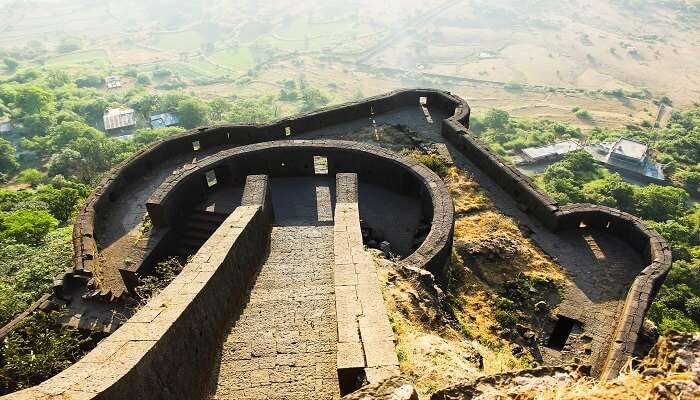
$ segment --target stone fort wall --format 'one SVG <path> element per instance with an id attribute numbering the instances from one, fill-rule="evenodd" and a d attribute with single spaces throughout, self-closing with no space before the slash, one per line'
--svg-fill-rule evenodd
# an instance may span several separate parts
<path id="1" fill-rule="evenodd" d="M 222 339 L 226 332 L 226 322 L 245 304 L 246 294 L 258 272 L 254 267 L 260 266 L 268 251 L 271 223 L 273 216 L 266 176 L 250 176 L 246 183 L 242 205 L 233 212 L 203 246 L 171 284 L 153 298 L 119 329 L 101 342 L 95 349 L 71 367 L 40 385 L 2 397 L 14 400 L 59 398 L 64 399 L 188 399 L 205 398 L 209 386 L 210 372 Z"/>
<path id="2" fill-rule="evenodd" d="M 417 105 L 421 98 L 425 98 L 427 105 L 441 108 L 454 116 L 443 121 L 442 134 L 475 164 L 486 172 L 528 212 L 534 215 L 546 226 L 555 231 L 576 228 L 582 223 L 604 229 L 624 239 L 644 256 L 647 265 L 635 280 L 628 294 L 605 369 L 605 377 L 615 376 L 632 351 L 645 314 L 671 266 L 670 250 L 661 237 L 633 216 L 608 208 L 589 205 L 577 205 L 561 207 L 535 187 L 531 180 L 506 164 L 468 131 L 470 109 L 466 102 L 446 92 L 423 89 L 398 91 L 364 100 L 281 120 L 266 126 L 244 125 L 213 126 L 197 129 L 155 144 L 126 160 L 113 170 L 87 200 L 76 221 L 73 242 L 75 251 L 74 270 L 57 278 L 54 289 L 57 294 L 80 277 L 89 276 L 93 263 L 97 262 L 97 247 L 94 235 L 95 216 L 108 208 L 110 202 L 117 198 L 126 187 L 174 155 L 194 153 L 197 146 L 201 149 L 222 149 L 268 141 L 290 139 L 297 133 L 362 118 L 404 107 Z M 418 250 L 407 267 L 416 269 L 427 268 L 439 275 L 439 263 L 430 266 L 430 260 L 440 260 L 444 258 L 439 249 Z M 450 220 L 437 220 L 441 224 L 451 224 Z M 451 205 L 432 205 L 436 208 L 451 206 Z"/>
<path id="3" fill-rule="evenodd" d="M 450 193 L 437 175 L 418 161 L 399 156 L 395 153 L 375 146 L 354 142 L 330 140 L 282 140 L 237 147 L 219 152 L 202 160 L 191 168 L 175 172 L 153 193 L 147 204 L 148 212 L 154 224 L 166 227 L 176 225 L 194 205 L 204 199 L 209 191 L 215 189 L 206 184 L 206 173 L 214 171 L 218 183 L 240 182 L 247 175 L 266 173 L 273 177 L 314 175 L 314 156 L 327 157 L 329 177 L 340 173 L 355 173 L 364 181 L 405 194 L 419 194 L 424 215 L 431 221 L 431 228 L 426 238 L 416 251 L 401 261 L 403 265 L 428 270 L 439 276 L 451 253 L 453 232 L 454 210 Z"/>

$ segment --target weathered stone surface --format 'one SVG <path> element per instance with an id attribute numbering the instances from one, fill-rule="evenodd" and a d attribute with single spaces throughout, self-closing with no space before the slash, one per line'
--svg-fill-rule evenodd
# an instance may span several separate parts
<path id="1" fill-rule="evenodd" d="M 394 376 L 376 383 L 366 386 L 351 394 L 342 397 L 342 400 L 418 400 L 418 396 L 412 384 L 402 377 L 398 376 Z"/>
<path id="2" fill-rule="evenodd" d="M 359 215 L 357 178 L 356 174 L 338 174 L 336 178 L 337 198 L 344 198 L 343 202 L 337 201 L 335 210 L 334 237 L 334 253 L 335 259 L 334 278 L 336 297 L 336 312 L 338 316 L 338 369 L 355 368 L 365 368 L 365 374 L 368 382 L 374 383 L 386 377 L 385 367 L 398 372 L 398 359 L 396 355 L 393 332 L 389 322 L 378 280 L 374 262 L 363 246 Z"/>

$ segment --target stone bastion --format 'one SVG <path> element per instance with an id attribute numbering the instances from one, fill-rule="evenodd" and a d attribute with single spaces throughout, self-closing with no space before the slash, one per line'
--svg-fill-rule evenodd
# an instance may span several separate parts
<path id="1" fill-rule="evenodd" d="M 420 274 L 433 274 L 439 283 L 451 254 L 454 217 L 452 201 L 443 181 L 423 165 L 381 148 L 354 142 L 330 140 L 292 140 L 296 135 L 351 121 L 365 119 L 421 103 L 439 110 L 447 117 L 438 122 L 441 136 L 509 195 L 525 214 L 532 216 L 554 234 L 590 226 L 620 238 L 638 253 L 644 262 L 630 287 L 601 368 L 597 372 L 606 379 L 615 376 L 633 352 L 646 313 L 671 266 L 670 250 L 662 238 L 634 216 L 606 207 L 583 204 L 560 206 L 537 188 L 530 179 L 505 163 L 469 131 L 469 105 L 449 92 L 426 89 L 403 90 L 278 121 L 268 125 L 226 125 L 201 128 L 158 142 L 121 163 L 106 177 L 86 201 L 75 222 L 73 241 L 75 253 L 73 269 L 56 278 L 53 291 L 0 331 L 0 336 L 6 335 L 30 313 L 62 305 L 79 310 L 66 324 L 111 334 L 80 362 L 38 387 L 6 396 L 10 398 L 50 398 L 61 395 L 71 398 L 133 398 L 134 389 L 153 394 L 149 398 L 198 398 L 205 392 L 205 379 L 226 323 L 245 303 L 245 293 L 256 279 L 256 268 L 270 250 L 270 232 L 275 221 L 268 178 L 315 175 L 315 156 L 326 160 L 324 175 L 338 177 L 336 202 L 348 198 L 358 200 L 357 189 L 347 188 L 345 173 L 357 174 L 357 180 L 417 199 L 422 217 L 430 228 L 417 247 L 399 261 L 400 266 Z M 221 187 L 239 187 L 241 192 L 236 202 L 192 253 L 193 257 L 175 281 L 126 322 L 103 321 L 89 310 L 95 308 L 102 312 L 118 309 L 128 298 L 138 275 L 147 273 L 156 261 L 178 249 L 176 239 L 191 210 Z M 116 264 L 101 246 L 106 230 L 98 224 L 122 202 L 128 204 L 136 186 L 140 188 L 142 215 L 148 214 L 153 228 L 135 242 L 129 263 Z M 167 165 L 172 166 L 147 188 L 143 182 Z M 94 278 L 98 273 L 117 277 L 111 285 Z M 359 231 L 360 217 L 345 221 Z"/>

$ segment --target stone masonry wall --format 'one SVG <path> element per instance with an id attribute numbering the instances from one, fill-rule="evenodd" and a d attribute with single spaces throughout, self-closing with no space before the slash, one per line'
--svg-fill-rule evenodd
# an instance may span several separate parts
<path id="1" fill-rule="evenodd" d="M 484 171 L 518 202 L 523 210 L 537 217 L 545 226 L 554 231 L 578 228 L 582 224 L 607 231 L 621 238 L 642 255 L 647 264 L 634 281 L 627 295 L 623 312 L 620 317 L 602 374 L 603 378 L 614 378 L 627 361 L 631 357 L 647 311 L 666 277 L 672 262 L 670 249 L 666 242 L 654 231 L 645 226 L 641 220 L 626 213 L 606 207 L 583 204 L 561 207 L 548 196 L 538 189 L 530 179 L 515 169 L 507 165 L 494 153 L 469 132 L 467 127 L 458 122 L 460 116 L 456 115 L 443 121 L 442 132 L 443 136 L 462 152 L 478 167 Z"/>
<path id="2" fill-rule="evenodd" d="M 38 386 L 3 397 L 7 399 L 119 399 L 130 400 L 135 398 L 154 399 L 190 399 L 203 397 L 206 393 L 210 372 L 228 320 L 244 302 L 246 292 L 267 251 L 270 231 L 270 219 L 269 194 L 265 185 L 266 177 L 249 177 L 248 204 L 237 208 L 203 246 L 171 284 L 153 298 L 120 328 L 76 364 Z"/>
<path id="3" fill-rule="evenodd" d="M 395 347 L 393 330 L 389 322 L 378 281 L 375 264 L 371 257 L 365 250 L 363 244 L 359 218 L 357 174 L 340 173 L 336 175 L 337 189 L 334 225 L 334 276 L 338 338 L 337 368 L 341 377 L 344 370 L 363 369 L 369 383 L 377 383 L 391 376 L 399 374 L 398 363 Z"/>
<path id="4" fill-rule="evenodd" d="M 171 225 L 181 220 L 180 215 L 202 198 L 208 189 L 204 183 L 205 172 L 214 170 L 235 180 L 241 175 L 259 174 L 267 171 L 270 176 L 313 175 L 313 156 L 327 156 L 329 174 L 344 173 L 356 173 L 361 181 L 366 181 L 401 192 L 419 194 L 424 208 L 430 211 L 431 227 L 427 237 L 418 249 L 400 262 L 403 267 L 430 271 L 442 277 L 443 267 L 451 255 L 454 215 L 452 199 L 443 181 L 433 172 L 418 161 L 402 157 L 395 153 L 375 146 L 353 142 L 330 140 L 297 140 L 293 141 L 279 141 L 255 144 L 222 151 L 197 163 L 190 168 L 178 171 L 170 176 L 153 194 L 147 204 L 148 211 L 154 224 Z"/>

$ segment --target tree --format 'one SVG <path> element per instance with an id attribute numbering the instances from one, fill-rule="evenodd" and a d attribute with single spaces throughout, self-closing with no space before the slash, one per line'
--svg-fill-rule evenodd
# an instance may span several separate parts
<path id="1" fill-rule="evenodd" d="M 17 179 L 20 183 L 30 184 L 33 188 L 39 185 L 45 181 L 47 177 L 45 173 L 43 173 L 38 170 L 34 168 L 29 168 L 20 172 Z"/>
<path id="2" fill-rule="evenodd" d="M 133 108 L 137 112 L 143 116 L 147 120 L 149 120 L 152 113 L 161 107 L 162 102 L 160 97 L 156 94 L 150 94 L 143 91 L 140 95 L 135 95 L 129 99 L 129 106 Z"/>
<path id="3" fill-rule="evenodd" d="M 46 74 L 46 81 L 49 87 L 53 88 L 57 88 L 65 85 L 71 82 L 70 76 L 64 70 L 53 69 Z"/>
<path id="4" fill-rule="evenodd" d="M 80 88 L 90 87 L 97 88 L 101 87 L 104 81 L 102 77 L 94 74 L 88 74 L 90 75 L 79 76 L 75 81 L 76 85 Z"/>
<path id="5" fill-rule="evenodd" d="M 0 239 L 8 239 L 20 243 L 31 245 L 39 245 L 47 234 L 58 226 L 59 221 L 46 211 L 24 210 L 18 210 L 0 214 Z"/>
<path id="6" fill-rule="evenodd" d="M 18 66 L 19 66 L 19 62 L 15 59 L 10 57 L 6 57 L 3 61 L 8 71 L 13 72 L 15 72 Z"/>
<path id="7" fill-rule="evenodd" d="M 151 80 L 149 76 L 147 74 L 141 73 L 139 74 L 138 74 L 136 79 L 139 84 L 146 86 L 151 84 Z"/>
<path id="8" fill-rule="evenodd" d="M 9 174 L 13 173 L 19 168 L 19 164 L 16 159 L 15 154 L 15 150 L 11 143 L 4 139 L 0 138 L 0 173 Z"/>
<path id="9" fill-rule="evenodd" d="M 330 102 L 330 98 L 321 92 L 319 89 L 315 88 L 305 87 L 302 91 L 301 99 L 302 103 L 301 111 L 304 112 L 318 109 L 318 108 L 322 107 Z"/>
<path id="10" fill-rule="evenodd" d="M 225 114 L 226 113 L 231 110 L 232 107 L 230 102 L 222 98 L 215 98 L 209 102 L 209 106 L 210 110 L 211 118 L 214 121 L 222 121 Z"/>
<path id="11" fill-rule="evenodd" d="M 29 115 L 52 110 L 54 98 L 53 93 L 41 87 L 33 85 L 25 85 L 18 88 L 15 103 L 24 112 L 22 113 Z"/>
<path id="12" fill-rule="evenodd" d="M 684 189 L 667 186 L 652 185 L 635 189 L 635 201 L 637 204 L 637 215 L 643 218 L 661 222 L 670 219 L 676 219 L 682 216 L 687 210 L 686 202 L 688 198 L 688 194 Z"/>
<path id="13" fill-rule="evenodd" d="M 43 185 L 37 190 L 36 199 L 46 203 L 52 215 L 62 222 L 68 222 L 70 219 L 81 197 L 79 191 L 73 188 L 64 188 L 58 189 L 50 185 Z"/>
<path id="14" fill-rule="evenodd" d="M 497 109 L 492 109 L 487 112 L 483 120 L 484 125 L 491 128 L 496 129 L 502 129 L 508 124 L 510 119 L 510 115 L 506 111 Z"/>
<path id="15" fill-rule="evenodd" d="M 265 98 L 258 100 L 242 100 L 234 102 L 231 106 L 229 111 L 224 115 L 222 119 L 229 123 L 258 124 L 268 123 L 278 117 L 279 113 L 279 109 L 273 102 L 271 98 Z"/>
<path id="16" fill-rule="evenodd" d="M 629 212 L 633 212 L 635 203 L 634 196 L 634 186 L 622 180 L 620 174 L 609 174 L 600 179 L 586 183 L 583 187 L 583 192 L 586 202 L 605 205 Z"/>
<path id="17" fill-rule="evenodd" d="M 205 125 L 208 121 L 209 108 L 207 104 L 200 100 L 193 98 L 189 98 L 179 102 L 177 106 L 177 112 L 182 126 L 189 129 Z"/>
<path id="18" fill-rule="evenodd" d="M 70 37 L 66 37 L 61 40 L 56 50 L 60 53 L 67 53 L 79 50 L 82 46 L 81 42 L 79 38 Z"/>

